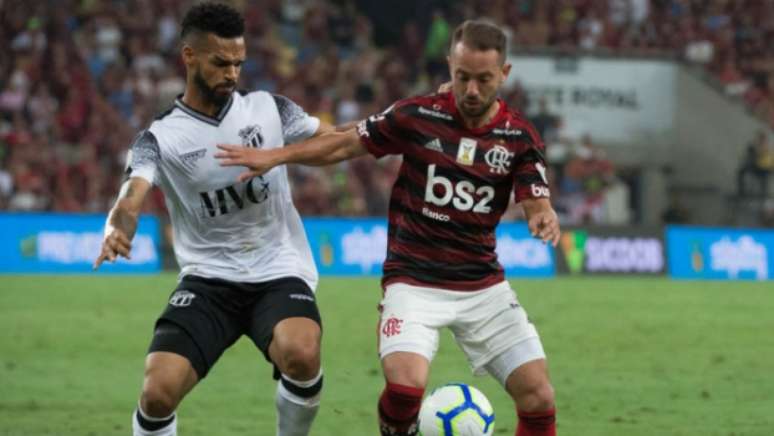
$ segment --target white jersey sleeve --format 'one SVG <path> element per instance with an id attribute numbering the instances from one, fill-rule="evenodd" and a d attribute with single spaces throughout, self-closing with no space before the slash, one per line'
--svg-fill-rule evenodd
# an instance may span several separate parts
<path id="1" fill-rule="evenodd" d="M 316 117 L 310 116 L 298 105 L 287 97 L 275 94 L 273 96 L 280 117 L 282 128 L 282 133 L 285 145 L 301 141 L 310 137 L 315 134 L 319 127 L 321 121 Z"/>
<path id="2" fill-rule="evenodd" d="M 139 177 L 144 179 L 153 185 L 157 185 L 158 168 L 160 161 L 160 154 L 158 142 L 155 136 L 148 130 L 143 130 L 135 138 L 131 146 L 127 156 L 126 173 L 128 177 Z"/>

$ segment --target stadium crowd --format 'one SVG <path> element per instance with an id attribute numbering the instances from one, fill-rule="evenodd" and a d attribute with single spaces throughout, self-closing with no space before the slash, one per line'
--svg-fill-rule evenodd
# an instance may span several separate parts
<path id="1" fill-rule="evenodd" d="M 396 1 L 380 8 L 368 1 L 232 0 L 246 14 L 248 61 L 243 65 L 241 87 L 248 89 L 262 89 L 288 96 L 313 114 L 334 124 L 352 121 L 384 109 L 395 99 L 432 90 L 446 79 L 445 56 L 451 29 L 464 18 L 489 17 L 507 29 L 511 46 L 519 50 L 550 48 L 571 51 L 593 50 L 626 55 L 666 55 L 705 65 L 729 95 L 744 99 L 757 114 L 774 123 L 774 27 L 774 2 L 750 0 L 554 0 Z M 43 0 L 31 2 L 1 0 L 0 42 L 0 210 L 106 211 L 123 174 L 126 149 L 132 138 L 183 91 L 184 80 L 177 39 L 181 17 L 190 2 L 181 0 Z M 305 215 L 385 215 L 390 187 L 399 161 L 365 159 L 325 168 L 292 167 L 291 173 L 298 209 Z M 590 137 L 576 143 L 573 156 L 555 169 L 561 212 L 576 221 L 604 221 L 602 194 L 615 178 L 614 168 L 595 148 Z M 532 115 L 549 143 L 560 120 L 516 86 L 503 97 Z M 164 211 L 163 197 L 158 192 L 147 206 L 149 212 Z"/>

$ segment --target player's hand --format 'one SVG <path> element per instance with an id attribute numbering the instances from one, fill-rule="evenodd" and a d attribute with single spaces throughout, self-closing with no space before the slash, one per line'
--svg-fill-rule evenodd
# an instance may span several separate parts
<path id="1" fill-rule="evenodd" d="M 452 89 L 452 81 L 448 81 L 443 83 L 438 87 L 437 93 L 441 93 L 450 92 Z"/>
<path id="2" fill-rule="evenodd" d="M 104 237 L 100 254 L 95 261 L 93 265 L 94 270 L 98 269 L 102 263 L 106 260 L 112 263 L 120 256 L 131 259 L 130 253 L 131 249 L 131 242 L 125 233 L 118 229 L 113 229 Z"/>
<path id="3" fill-rule="evenodd" d="M 262 150 L 255 148 L 237 145 L 219 144 L 217 146 L 221 151 L 216 153 L 214 157 L 220 160 L 220 166 L 244 166 L 250 169 L 242 173 L 238 177 L 238 181 L 242 182 L 264 174 L 276 165 L 271 160 L 271 154 L 269 150 Z"/>
<path id="4" fill-rule="evenodd" d="M 558 217 L 556 213 L 553 209 L 546 210 L 534 213 L 528 220 L 528 228 L 533 237 L 539 238 L 545 243 L 551 243 L 552 246 L 556 247 L 560 238 L 560 229 Z"/>

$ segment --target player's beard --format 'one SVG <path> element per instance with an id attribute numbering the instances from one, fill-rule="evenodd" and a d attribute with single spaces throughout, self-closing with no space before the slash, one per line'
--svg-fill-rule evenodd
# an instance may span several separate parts
<path id="1" fill-rule="evenodd" d="M 211 88 L 199 71 L 194 73 L 194 83 L 199 90 L 205 103 L 214 105 L 215 107 L 219 108 L 223 107 L 229 99 L 232 93 L 218 93 L 216 88 L 223 86 L 233 88 L 235 84 L 232 82 L 226 82 L 219 84 Z"/>
<path id="2" fill-rule="evenodd" d="M 465 106 L 465 97 L 459 100 L 458 108 L 462 113 L 465 117 L 472 118 L 479 118 L 485 115 L 490 109 L 496 100 L 496 96 L 492 96 L 488 101 L 479 100 L 480 104 L 478 108 L 473 109 Z"/>

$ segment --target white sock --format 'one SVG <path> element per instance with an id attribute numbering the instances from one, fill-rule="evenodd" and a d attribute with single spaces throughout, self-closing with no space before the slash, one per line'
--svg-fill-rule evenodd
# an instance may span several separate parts
<path id="1" fill-rule="evenodd" d="M 133 436 L 177 436 L 177 423 L 176 414 L 174 413 L 167 417 L 161 418 L 151 417 L 144 413 L 138 404 L 138 407 L 132 415 L 132 420 Z M 148 430 L 142 427 L 138 417 L 138 413 L 141 415 L 143 420 L 152 423 L 158 423 L 166 421 L 170 422 L 161 428 L 154 430 Z"/>
<path id="2" fill-rule="evenodd" d="M 319 408 L 322 383 L 322 370 L 316 377 L 307 381 L 299 381 L 291 379 L 283 374 L 278 384 L 276 397 L 277 417 L 277 436 L 305 436 L 309 434 L 310 428 Z"/>

